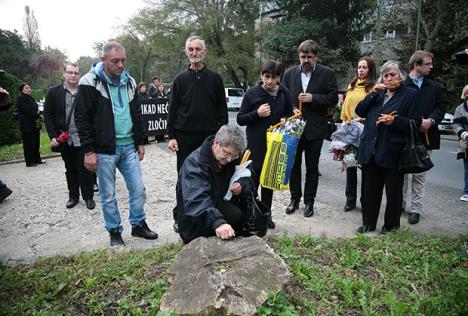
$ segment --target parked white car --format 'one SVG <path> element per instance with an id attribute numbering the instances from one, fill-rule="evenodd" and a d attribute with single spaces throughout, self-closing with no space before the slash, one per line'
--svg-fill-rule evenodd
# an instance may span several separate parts
<path id="1" fill-rule="evenodd" d="M 438 126 L 439 131 L 442 133 L 453 133 L 453 125 L 454 117 L 453 115 L 449 113 L 445 113 L 444 117 L 440 124 Z"/>
<path id="2" fill-rule="evenodd" d="M 225 88 L 226 101 L 228 109 L 230 109 L 238 111 L 241 105 L 244 96 L 244 92 L 243 89 L 239 88 Z"/>

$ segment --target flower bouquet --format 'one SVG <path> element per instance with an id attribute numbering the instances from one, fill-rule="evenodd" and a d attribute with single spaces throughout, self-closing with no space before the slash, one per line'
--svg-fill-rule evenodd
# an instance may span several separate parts
<path id="1" fill-rule="evenodd" d="M 358 150 L 360 140 L 363 130 L 363 125 L 355 121 L 351 121 L 351 122 L 343 125 L 335 132 L 331 136 L 330 150 L 333 154 L 333 159 L 337 161 L 341 161 L 345 167 L 356 167 L 357 165 L 356 155 Z"/>

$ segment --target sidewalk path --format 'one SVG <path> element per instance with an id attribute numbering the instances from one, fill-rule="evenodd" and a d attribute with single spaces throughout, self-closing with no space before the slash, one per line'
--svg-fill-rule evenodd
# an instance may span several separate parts
<path id="1" fill-rule="evenodd" d="M 68 199 L 68 193 L 65 178 L 63 161 L 59 158 L 52 158 L 44 165 L 28 169 L 21 163 L 0 166 L 0 178 L 13 190 L 13 194 L 0 205 L 0 257 L 9 264 L 32 261 L 40 257 L 58 255 L 69 255 L 84 251 L 109 248 L 109 237 L 103 226 L 103 220 L 99 203 L 95 210 L 88 210 L 82 200 L 75 208 L 66 209 L 65 205 Z M 146 210 L 148 225 L 159 233 L 159 239 L 152 241 L 135 238 L 130 235 L 131 228 L 128 221 L 127 191 L 122 177 L 117 172 L 117 188 L 116 193 L 124 227 L 123 238 L 127 248 L 151 248 L 167 243 L 179 242 L 179 237 L 172 229 L 172 209 L 175 205 L 176 163 L 175 155 L 164 149 L 167 143 L 146 145 L 146 154 L 142 164 L 144 178 L 147 194 Z M 320 179 L 319 188 L 316 204 L 316 214 L 311 218 L 305 219 L 299 211 L 291 215 L 285 215 L 284 210 L 289 201 L 289 192 L 275 192 L 273 206 L 273 218 L 278 227 L 270 233 L 304 233 L 316 236 L 343 237 L 354 236 L 356 228 L 360 225 L 361 217 L 359 210 L 343 213 L 342 208 L 344 201 L 344 175 L 340 173 L 337 162 L 332 161 L 329 155 L 321 155 L 320 169 L 323 175 Z M 440 195 L 439 208 L 428 207 L 428 211 L 419 224 L 410 228 L 420 232 L 435 234 L 454 235 L 468 232 L 468 214 L 467 205 L 452 199 L 443 199 L 445 193 L 453 196 L 454 192 L 445 192 L 445 188 L 433 188 L 429 185 L 428 192 L 436 191 Z M 406 219 L 403 215 L 401 222 L 403 227 L 408 226 Z M 379 228 L 383 217 L 381 212 Z"/>

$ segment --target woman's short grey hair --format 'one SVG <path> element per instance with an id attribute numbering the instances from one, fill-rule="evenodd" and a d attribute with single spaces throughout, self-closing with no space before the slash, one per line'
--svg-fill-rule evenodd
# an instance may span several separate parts
<path id="1" fill-rule="evenodd" d="M 378 82 L 382 82 L 382 78 L 384 74 L 388 72 L 391 68 L 395 68 L 398 69 L 399 75 L 401 80 L 405 80 L 407 76 L 407 75 L 404 70 L 402 70 L 399 62 L 395 60 L 389 60 L 382 65 L 380 69 L 380 77 L 378 78 Z"/>
<path id="2" fill-rule="evenodd" d="M 223 125 L 216 134 L 215 137 L 222 145 L 224 147 L 229 147 L 231 146 L 240 152 L 244 151 L 246 147 L 246 140 L 244 131 L 238 126 L 234 125 Z"/>
<path id="3" fill-rule="evenodd" d="M 205 41 L 199 36 L 195 35 L 193 35 L 188 38 L 187 39 L 185 45 L 185 50 L 187 50 L 188 44 L 192 41 L 196 40 L 200 40 L 201 44 L 203 49 L 207 48 L 206 47 Z"/>

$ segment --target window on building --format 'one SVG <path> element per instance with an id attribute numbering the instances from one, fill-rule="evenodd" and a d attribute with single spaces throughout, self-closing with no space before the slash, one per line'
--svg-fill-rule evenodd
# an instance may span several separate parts
<path id="1" fill-rule="evenodd" d="M 361 42 L 366 43 L 372 42 L 372 34 L 373 36 L 372 32 L 368 32 L 370 33 L 365 34 L 363 38 L 363 41 Z"/>
<path id="2" fill-rule="evenodd" d="M 396 35 L 396 34 L 395 30 L 391 31 L 387 31 L 386 34 L 386 38 L 390 39 L 394 39 Z"/>

